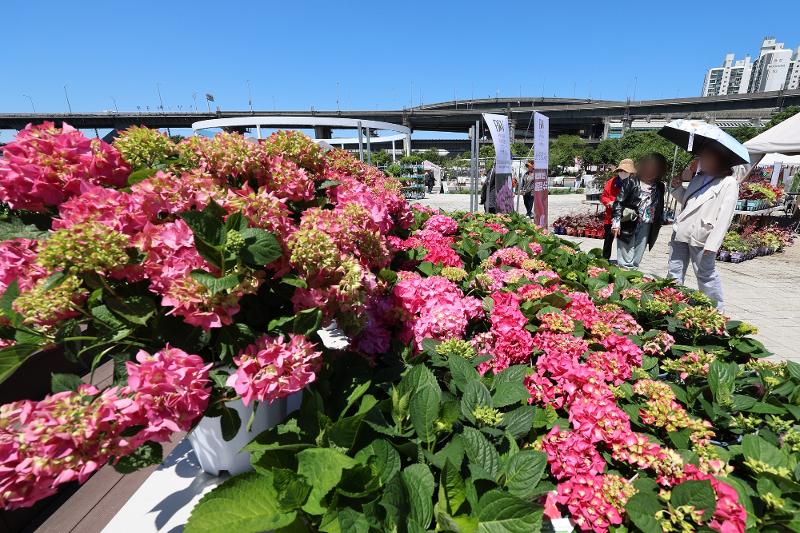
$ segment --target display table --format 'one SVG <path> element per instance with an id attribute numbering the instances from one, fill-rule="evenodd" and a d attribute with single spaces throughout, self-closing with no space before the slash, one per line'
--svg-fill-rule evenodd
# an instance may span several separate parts
<path id="1" fill-rule="evenodd" d="M 734 212 L 735 215 L 754 216 L 765 216 L 770 214 L 774 212 L 774 211 L 783 210 L 783 206 L 775 206 L 768 208 L 754 211 L 736 210 Z"/>
<path id="2" fill-rule="evenodd" d="M 158 468 L 147 479 L 104 528 L 102 533 L 128 533 L 132 531 L 139 533 L 151 533 L 160 532 L 179 533 L 188 519 L 194 506 L 204 494 L 223 482 L 228 476 L 214 476 L 203 473 L 187 439 L 183 439 Z"/>

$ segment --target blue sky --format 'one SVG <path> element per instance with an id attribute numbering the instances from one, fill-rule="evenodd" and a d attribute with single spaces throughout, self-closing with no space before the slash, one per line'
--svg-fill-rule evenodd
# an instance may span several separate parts
<path id="1" fill-rule="evenodd" d="M 255 109 L 336 109 L 363 109 L 406 107 L 412 103 L 502 95 L 536 95 L 622 99 L 635 93 L 636 99 L 699 95 L 705 68 L 721 63 L 726 52 L 756 54 L 761 38 L 771 34 L 795 49 L 800 43 L 800 1 L 774 0 L 768 3 L 735 1 L 661 1 L 442 2 L 258 1 L 105 1 L 4 0 L 1 37 L 5 45 L 0 73 L 0 112 L 31 111 L 29 95 L 38 111 L 66 111 L 64 84 L 75 111 L 158 109 L 158 85 L 166 108 L 186 110 L 194 106 L 193 93 L 202 107 L 204 93 L 213 93 L 221 109 L 247 109 L 249 80 Z"/>

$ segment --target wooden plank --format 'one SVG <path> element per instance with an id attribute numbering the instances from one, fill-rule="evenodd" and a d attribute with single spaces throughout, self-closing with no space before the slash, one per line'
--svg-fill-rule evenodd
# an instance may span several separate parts
<path id="1" fill-rule="evenodd" d="M 105 465 L 83 485 L 37 529 L 35 533 L 62 533 L 66 532 L 83 533 L 98 533 L 106 525 L 157 467 L 157 465 L 126 475 L 120 474 L 110 465 Z M 185 436 L 184 432 L 173 434 L 171 442 L 162 443 L 165 458 Z"/>

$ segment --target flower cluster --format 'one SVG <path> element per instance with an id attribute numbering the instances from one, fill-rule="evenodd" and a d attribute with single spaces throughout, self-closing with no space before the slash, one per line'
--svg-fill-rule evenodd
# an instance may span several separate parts
<path id="1" fill-rule="evenodd" d="M 200 357 L 167 347 L 152 356 L 142 351 L 137 357 L 139 364 L 128 363 L 129 385 L 100 391 L 89 385 L 83 385 L 75 392 L 67 391 L 58 393 L 37 402 L 25 400 L 0 406 L 0 507 L 10 509 L 27 506 L 38 500 L 55 493 L 59 485 L 75 480 L 82 483 L 94 472 L 110 460 L 126 455 L 147 441 L 166 441 L 173 432 L 188 430 L 195 419 L 205 411 L 210 394 L 207 366 Z"/>
<path id="2" fill-rule="evenodd" d="M 235 359 L 236 371 L 228 377 L 227 385 L 233 388 L 241 397 L 246 406 L 255 401 L 264 401 L 271 402 L 288 396 L 303 389 L 307 385 L 315 380 L 321 361 L 321 352 L 315 350 L 315 346 L 303 336 L 291 334 L 288 338 L 264 336 L 257 339 L 255 343 L 243 349 Z"/>
<path id="3" fill-rule="evenodd" d="M 712 335 L 712 334 L 721 335 L 725 333 L 725 325 L 728 319 L 715 309 L 707 307 L 686 306 L 677 312 L 676 318 L 681 321 L 686 329 L 691 331 L 695 334 Z"/>
<path id="4" fill-rule="evenodd" d="M 49 208 L 56 207 L 69 198 L 80 195 L 84 184 L 90 184 L 121 187 L 125 184 L 130 168 L 122 159 L 120 153 L 110 145 L 98 139 L 88 139 L 79 131 L 65 124 L 62 128 L 58 128 L 52 123 L 46 122 L 37 126 L 29 125 L 20 132 L 14 140 L 3 147 L 3 154 L 0 160 L 0 199 L 15 209 L 44 212 Z"/>
<path id="5" fill-rule="evenodd" d="M 425 278 L 409 272 L 404 274 L 392 290 L 394 304 L 400 315 L 402 326 L 400 337 L 405 343 L 413 340 L 416 351 L 422 351 L 424 339 L 446 340 L 463 338 L 468 322 L 483 315 L 482 302 L 475 297 L 465 297 L 462 291 L 452 282 L 441 276 L 433 276 Z"/>

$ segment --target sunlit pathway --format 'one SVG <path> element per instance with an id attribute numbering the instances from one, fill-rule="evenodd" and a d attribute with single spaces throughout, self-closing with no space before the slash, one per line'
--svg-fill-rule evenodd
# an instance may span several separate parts
<path id="1" fill-rule="evenodd" d="M 739 264 L 719 263 L 726 301 L 725 313 L 732 317 L 750 322 L 759 328 L 758 339 L 779 358 L 800 361 L 800 242 L 781 253 L 759 258 Z M 666 275 L 670 227 L 665 227 L 653 250 L 645 254 L 641 267 L 642 272 L 658 276 Z M 583 195 L 553 195 L 549 197 L 550 221 L 564 214 L 594 210 L 594 207 L 582 204 Z M 418 202 L 446 210 L 465 210 L 469 208 L 469 197 L 465 195 L 434 195 Z M 603 245 L 601 240 L 594 239 L 568 237 L 579 243 L 584 251 Z M 691 268 L 685 283 L 691 287 L 697 287 Z M 614 250 L 611 257 L 617 257 Z"/>

